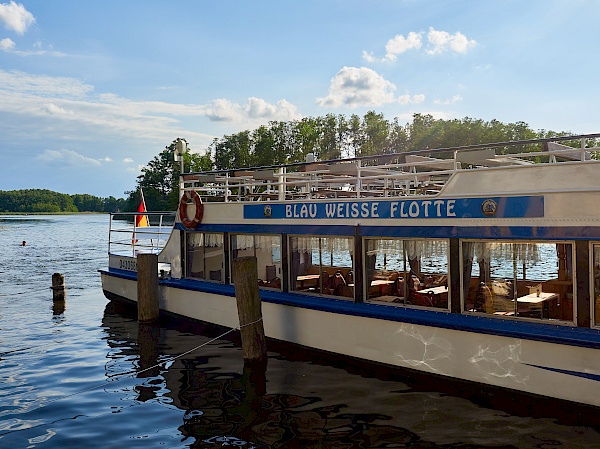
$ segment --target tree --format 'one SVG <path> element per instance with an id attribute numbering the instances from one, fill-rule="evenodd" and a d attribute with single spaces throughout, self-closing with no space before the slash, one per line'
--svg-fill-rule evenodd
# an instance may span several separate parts
<path id="1" fill-rule="evenodd" d="M 157 211 L 168 211 L 177 209 L 179 201 L 179 187 L 180 165 L 174 161 L 173 155 L 175 150 L 176 141 L 174 141 L 150 161 L 142 170 L 142 174 L 138 176 L 136 189 L 125 193 L 129 195 L 124 208 L 129 211 L 136 210 L 140 202 L 140 188 L 144 193 L 144 197 L 147 209 Z M 213 163 L 209 152 L 202 155 L 191 153 L 186 141 L 186 147 L 183 157 L 186 172 L 213 170 Z"/>

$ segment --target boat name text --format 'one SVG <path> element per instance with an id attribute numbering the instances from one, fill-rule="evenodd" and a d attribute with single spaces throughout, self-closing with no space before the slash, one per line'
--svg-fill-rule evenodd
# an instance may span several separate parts
<path id="1" fill-rule="evenodd" d="M 544 196 L 514 196 L 516 197 L 444 198 L 393 200 L 387 200 L 375 201 L 371 200 L 341 201 L 312 201 L 284 203 L 274 202 L 267 204 L 252 204 L 244 205 L 244 219 L 327 219 L 331 220 L 346 219 L 391 219 L 395 220 L 410 219 L 495 218 L 517 218 L 544 217 Z"/>
<path id="2" fill-rule="evenodd" d="M 390 202 L 384 217 L 380 214 L 384 211 L 379 208 L 381 202 L 360 202 L 326 203 L 323 205 L 325 218 L 419 218 L 435 218 L 456 217 L 456 213 L 454 212 L 455 200 L 425 200 L 421 201 L 414 201 Z M 315 203 L 300 203 L 298 204 L 289 204 L 285 205 L 285 218 L 319 218 L 319 205 Z"/>

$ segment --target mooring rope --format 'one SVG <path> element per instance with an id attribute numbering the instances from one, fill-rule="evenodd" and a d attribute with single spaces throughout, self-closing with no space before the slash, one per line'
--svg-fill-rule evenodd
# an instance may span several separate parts
<path id="1" fill-rule="evenodd" d="M 103 387 L 108 383 L 117 383 L 133 375 L 138 375 L 150 370 L 160 367 L 164 364 L 174 361 L 201 348 L 210 344 L 235 331 L 238 331 L 245 327 L 250 326 L 259 322 L 262 321 L 262 317 L 254 321 L 230 329 L 218 336 L 213 338 L 206 342 L 178 355 L 170 357 L 150 367 L 137 371 L 132 371 L 121 373 L 102 382 L 82 390 L 53 399 L 46 402 L 26 412 L 27 413 L 33 412 L 39 410 L 59 401 Z M 31 428 L 11 430 L 5 432 L 1 432 L 0 436 L 2 436 L 16 432 L 31 429 Z"/>
<path id="2" fill-rule="evenodd" d="M 51 289 L 54 287 L 46 287 L 41 289 L 30 290 L 19 292 L 12 293 L 8 294 L 0 293 L 0 297 L 8 297 L 12 296 L 28 294 L 37 293 L 45 291 L 48 291 L 49 288 Z"/>

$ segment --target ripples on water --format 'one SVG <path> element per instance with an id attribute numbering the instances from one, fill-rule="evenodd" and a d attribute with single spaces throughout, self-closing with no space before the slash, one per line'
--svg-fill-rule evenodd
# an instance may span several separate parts
<path id="1" fill-rule="evenodd" d="M 108 217 L 99 215 L 0 217 L 0 448 L 61 448 L 66 447 L 107 448 L 163 447 L 176 448 L 481 448 L 600 448 L 600 435 L 594 428 L 561 424 L 547 418 L 517 416 L 479 406 L 467 400 L 396 380 L 393 373 L 382 377 L 355 364 L 345 364 L 311 352 L 271 345 L 266 373 L 259 368 L 244 369 L 241 351 L 235 340 L 220 339 L 173 361 L 173 357 L 209 341 L 223 331 L 178 321 L 162 321 L 160 326 L 139 326 L 130 310 L 106 301 L 102 295 L 98 269 L 105 266 Z M 49 286 L 53 272 L 64 273 L 68 290 L 65 310 L 53 310 Z M 18 246 L 23 239 L 29 243 L 26 247 Z"/>

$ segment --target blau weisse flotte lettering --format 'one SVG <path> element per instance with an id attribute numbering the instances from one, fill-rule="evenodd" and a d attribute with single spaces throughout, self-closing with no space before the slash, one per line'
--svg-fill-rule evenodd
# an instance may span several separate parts
<path id="1" fill-rule="evenodd" d="M 298 203 L 285 205 L 285 218 L 324 218 L 335 219 L 358 218 L 439 218 L 456 217 L 455 206 L 456 200 L 439 200 L 432 200 L 392 201 L 382 202 L 373 201 L 365 202 L 341 202 L 319 203 Z"/>

